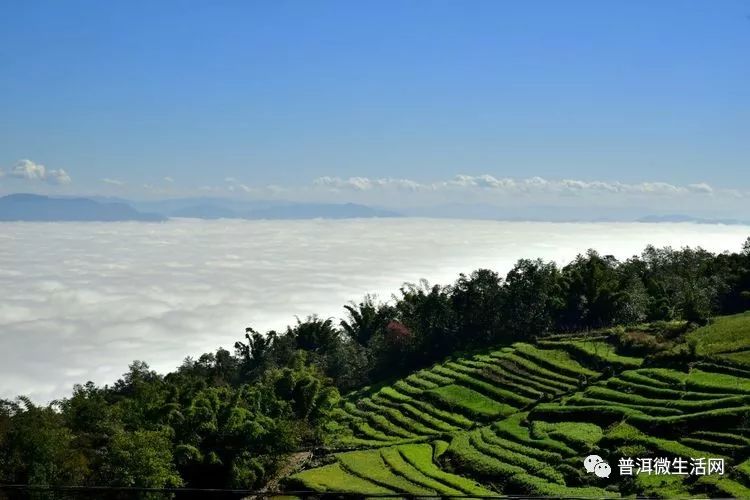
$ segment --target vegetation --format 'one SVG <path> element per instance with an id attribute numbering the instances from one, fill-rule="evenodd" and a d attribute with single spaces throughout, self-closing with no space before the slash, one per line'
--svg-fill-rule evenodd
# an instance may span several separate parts
<path id="1" fill-rule="evenodd" d="M 79 385 L 69 397 L 42 407 L 25 398 L 0 402 L 0 484 L 83 485 L 160 488 L 173 487 L 262 488 L 283 471 L 282 485 L 287 488 L 372 494 L 482 495 L 494 493 L 588 497 L 630 495 L 748 495 L 750 445 L 750 313 L 750 239 L 741 253 L 715 255 L 699 249 L 647 249 L 642 255 L 623 262 L 590 251 L 565 267 L 540 261 L 522 260 L 503 278 L 488 269 L 461 276 L 451 286 L 405 285 L 389 304 L 367 297 L 346 307 L 346 318 L 340 322 L 311 316 L 279 332 L 260 333 L 250 328 L 232 353 L 222 349 L 185 362 L 173 373 L 158 375 L 142 362 L 134 362 L 124 376 L 111 386 Z M 609 457 L 643 454 L 721 456 L 727 460 L 727 475 L 690 480 L 612 477 L 608 489 L 580 466 L 582 457 L 592 452 Z M 291 453 L 314 448 L 314 459 L 289 475 L 285 466 Z"/>

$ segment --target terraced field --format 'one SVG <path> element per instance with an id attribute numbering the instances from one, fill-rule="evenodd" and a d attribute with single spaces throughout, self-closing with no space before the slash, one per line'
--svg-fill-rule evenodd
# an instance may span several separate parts
<path id="1" fill-rule="evenodd" d="M 587 497 L 614 497 L 634 494 L 663 497 L 686 496 L 750 496 L 750 366 L 717 357 L 706 339 L 726 339 L 720 335 L 698 331 L 691 334 L 702 339 L 703 359 L 681 367 L 660 367 L 655 360 L 624 355 L 618 352 L 611 337 L 567 337 L 531 345 L 523 343 L 466 358 L 453 359 L 415 373 L 388 386 L 349 395 L 337 411 L 337 425 L 331 431 L 329 463 L 296 474 L 287 482 L 290 487 L 320 492 L 343 491 L 368 495 L 420 495 L 431 496 L 508 494 Z M 726 470 L 723 475 L 619 475 L 618 460 L 623 457 L 642 458 L 723 458 Z M 581 460 L 589 454 L 598 454 L 611 464 L 613 473 L 608 480 L 586 473 Z M 750 335 L 731 335 L 731 352 L 743 352 L 743 340 L 750 347 Z"/>

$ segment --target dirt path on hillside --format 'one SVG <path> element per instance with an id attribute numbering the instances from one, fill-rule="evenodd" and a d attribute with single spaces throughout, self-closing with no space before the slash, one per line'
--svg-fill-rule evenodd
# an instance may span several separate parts
<path id="1" fill-rule="evenodd" d="M 310 451 L 302 451 L 300 452 L 292 453 L 287 458 L 286 463 L 282 466 L 271 480 L 259 491 L 262 492 L 280 492 L 280 481 L 284 478 L 289 476 L 294 471 L 299 469 L 308 461 L 312 458 L 313 453 Z M 248 496 L 245 500 L 264 498 L 263 496 Z"/>

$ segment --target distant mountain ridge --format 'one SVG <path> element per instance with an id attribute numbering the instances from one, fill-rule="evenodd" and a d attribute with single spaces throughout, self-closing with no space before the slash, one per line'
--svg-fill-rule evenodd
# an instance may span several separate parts
<path id="1" fill-rule="evenodd" d="M 0 198 L 0 221 L 164 221 L 171 217 L 210 219 L 267 219 L 271 220 L 290 219 L 311 219 L 318 218 L 333 219 L 387 217 L 399 217 L 397 212 L 350 203 L 340 204 L 315 203 L 245 202 L 233 200 L 197 199 L 167 200 L 159 202 L 132 203 L 121 200 L 96 199 L 83 197 L 53 197 L 31 194 L 12 194 Z"/>
<path id="2" fill-rule="evenodd" d="M 739 225 L 746 225 L 750 222 L 736 219 L 718 218 L 702 218 L 679 214 L 673 215 L 663 215 L 659 216 L 655 215 L 643 217 L 637 220 L 638 222 L 655 223 L 685 223 L 710 224 Z"/>
<path id="3" fill-rule="evenodd" d="M 541 206 L 512 209 L 484 204 L 448 204 L 407 208 L 399 211 L 353 203 L 330 203 L 296 202 L 281 200 L 248 200 L 213 197 L 178 198 L 149 201 L 133 201 L 124 199 L 92 196 L 49 196 L 19 193 L 0 197 L 0 221 L 163 221 L 171 218 L 269 220 L 289 220 L 416 217 L 523 222 L 618 222 L 750 225 L 750 220 L 723 217 L 705 218 L 682 214 L 652 214 L 634 209 L 620 210 L 604 207 L 595 211 L 596 217 L 589 211 L 584 213 L 575 208 Z"/>
<path id="4" fill-rule="evenodd" d="M 398 217 L 403 215 L 397 212 L 353 203 L 304 203 L 277 201 L 246 201 L 212 198 L 179 199 L 150 202 L 136 202 L 132 204 L 137 208 L 158 212 L 170 217 L 209 219 L 248 219 L 252 220 L 263 219 L 279 220 L 284 219 L 312 219 L 317 218 L 334 219 L 357 218 L 390 217 Z"/>
<path id="5" fill-rule="evenodd" d="M 85 198 L 57 198 L 32 194 L 12 194 L 0 198 L 0 221 L 103 221 L 107 222 L 120 221 L 148 221 L 155 222 L 167 220 L 161 214 L 145 213 L 136 210 L 128 204 L 116 202 L 112 203 L 104 203 Z"/>

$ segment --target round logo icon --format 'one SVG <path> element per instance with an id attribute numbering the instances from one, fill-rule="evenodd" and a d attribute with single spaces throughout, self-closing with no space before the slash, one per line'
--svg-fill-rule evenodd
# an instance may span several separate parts
<path id="1" fill-rule="evenodd" d="M 597 477 L 604 478 L 608 478 L 611 473 L 611 466 L 607 463 L 602 461 L 596 464 L 594 469 L 594 473 Z"/>
<path id="2" fill-rule="evenodd" d="M 596 465 L 604 462 L 600 456 L 596 455 L 590 455 L 584 459 L 584 467 L 588 473 L 594 473 Z"/>

